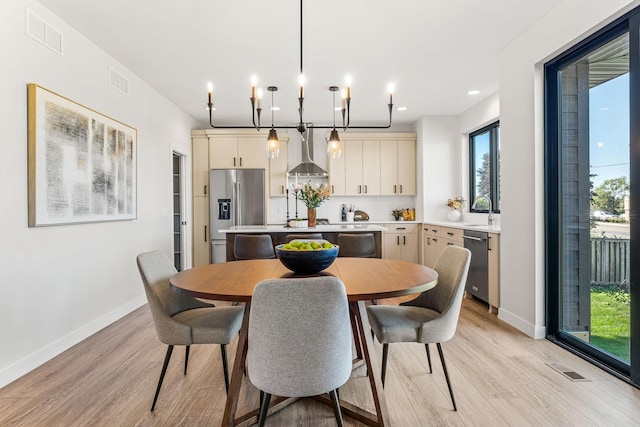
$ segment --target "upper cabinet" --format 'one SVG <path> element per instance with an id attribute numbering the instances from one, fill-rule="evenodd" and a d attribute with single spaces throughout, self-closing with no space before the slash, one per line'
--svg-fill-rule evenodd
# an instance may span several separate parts
<path id="1" fill-rule="evenodd" d="M 345 195 L 380 195 L 380 145 L 378 140 L 346 140 L 344 144 L 345 168 Z"/>
<path id="2" fill-rule="evenodd" d="M 342 133 L 340 137 L 344 145 L 343 155 L 337 159 L 329 159 L 329 182 L 333 195 L 365 196 L 384 195 L 416 195 L 416 134 L 404 133 L 375 133 L 371 134 L 357 133 Z"/>
<path id="3" fill-rule="evenodd" d="M 269 162 L 265 151 L 266 137 L 259 135 L 254 130 L 253 135 L 232 136 L 228 135 L 217 135 L 208 137 L 210 141 L 209 154 L 209 166 L 213 169 L 240 168 L 263 169 L 268 169 Z"/>
<path id="4" fill-rule="evenodd" d="M 381 195 L 416 195 L 416 144 L 415 139 L 384 140 L 380 142 L 380 148 L 381 158 L 385 160 L 385 167 L 381 169 Z"/>
<path id="5" fill-rule="evenodd" d="M 287 155 L 288 139 L 284 141 L 282 136 L 279 137 L 280 143 L 280 149 L 279 156 L 275 158 L 269 158 L 269 194 L 271 197 L 286 196 L 288 157 Z"/>
<path id="6" fill-rule="evenodd" d="M 208 196 L 209 164 L 209 142 L 206 136 L 192 137 L 192 152 L 193 196 L 196 197 L 203 197 Z"/>

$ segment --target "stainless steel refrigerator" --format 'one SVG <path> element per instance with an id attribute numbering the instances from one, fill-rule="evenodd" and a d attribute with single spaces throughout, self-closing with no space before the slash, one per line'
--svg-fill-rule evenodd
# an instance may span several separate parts
<path id="1" fill-rule="evenodd" d="M 209 173 L 210 205 L 211 255 L 210 263 L 220 263 L 226 261 L 226 234 L 219 231 L 233 226 L 250 225 L 265 225 L 265 169 L 212 169 Z"/>

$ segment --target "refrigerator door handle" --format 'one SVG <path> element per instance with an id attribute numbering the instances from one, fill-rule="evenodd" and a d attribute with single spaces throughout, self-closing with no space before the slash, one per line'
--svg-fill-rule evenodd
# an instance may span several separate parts
<path id="1" fill-rule="evenodd" d="M 241 222 L 242 215 L 241 208 L 242 207 L 241 188 L 240 182 L 236 182 L 237 188 L 237 195 L 236 199 L 237 207 L 236 212 L 237 210 L 237 224 L 238 226 L 243 225 L 239 222 Z"/>

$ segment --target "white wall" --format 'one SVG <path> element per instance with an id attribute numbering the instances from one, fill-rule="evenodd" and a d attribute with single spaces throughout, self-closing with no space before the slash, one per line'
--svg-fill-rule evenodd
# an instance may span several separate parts
<path id="1" fill-rule="evenodd" d="M 421 201 L 422 218 L 426 221 L 447 221 L 446 215 L 449 209 L 446 205 L 448 199 L 463 194 L 460 172 L 463 167 L 461 157 L 461 148 L 459 143 L 458 118 L 449 116 L 432 116 L 421 118 L 416 124 L 419 157 L 418 166 L 422 173 L 418 177 L 418 189 L 422 188 Z"/>
<path id="2" fill-rule="evenodd" d="M 490 95 L 471 108 L 464 112 L 458 117 L 459 131 L 460 156 L 462 164 L 460 171 L 460 176 L 462 187 L 461 193 L 466 199 L 469 194 L 469 173 L 468 169 L 469 161 L 469 134 L 499 120 L 500 116 L 500 103 L 499 92 Z M 466 204 L 464 210 L 464 221 L 482 224 L 486 224 L 488 220 L 488 214 L 470 213 L 470 205 L 474 202 L 470 199 Z M 500 214 L 494 214 L 494 225 L 500 226 Z"/>
<path id="3" fill-rule="evenodd" d="M 4 385 L 146 302 L 135 261 L 137 253 L 158 248 L 170 255 L 172 230 L 171 165 L 172 149 L 190 155 L 190 131 L 196 123 L 120 64 L 33 0 L 4 0 L 0 5 L 0 52 L 2 60 L 0 87 L 0 123 L 3 130 L 0 163 L 0 193 L 4 196 L 0 216 L 3 227 L 0 249 L 0 338 L 3 344 L 0 353 L 0 386 Z M 128 221 L 32 228 L 27 227 L 27 118 L 26 83 L 36 83 L 138 129 L 138 153 L 137 220 Z M 64 57 L 52 51 L 25 35 L 25 6 L 64 35 Z M 109 86 L 107 80 L 109 65 L 129 79 L 130 95 L 126 96 Z"/>
<path id="4" fill-rule="evenodd" d="M 545 283 L 544 248 L 544 215 L 543 94 L 542 67 L 545 62 L 586 36 L 640 3 L 636 1 L 622 0 L 565 0 L 535 25 L 526 31 L 502 52 L 500 67 L 500 98 L 502 199 L 501 220 L 502 225 L 501 246 L 501 305 L 499 316 L 529 335 L 538 338 L 544 337 L 546 332 L 544 290 Z"/>

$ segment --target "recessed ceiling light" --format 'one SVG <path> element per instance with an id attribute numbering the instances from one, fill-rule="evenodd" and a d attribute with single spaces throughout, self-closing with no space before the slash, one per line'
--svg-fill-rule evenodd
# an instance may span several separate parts
<path id="1" fill-rule="evenodd" d="M 403 107 L 399 107 L 398 106 L 397 111 L 406 111 L 407 109 L 407 107 L 401 106 Z"/>
<path id="2" fill-rule="evenodd" d="M 271 109 L 269 110 L 275 111 L 279 111 L 280 109 L 280 107 L 274 106 L 269 108 Z"/>
<path id="3" fill-rule="evenodd" d="M 480 93 L 480 91 L 478 90 L 471 90 L 466 93 L 469 95 L 476 95 Z"/>
<path id="4" fill-rule="evenodd" d="M 205 111 L 208 111 L 209 109 L 209 107 L 207 106 L 204 107 Z M 212 111 L 214 111 L 217 109 L 214 107 L 213 106 Z"/>

